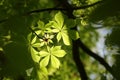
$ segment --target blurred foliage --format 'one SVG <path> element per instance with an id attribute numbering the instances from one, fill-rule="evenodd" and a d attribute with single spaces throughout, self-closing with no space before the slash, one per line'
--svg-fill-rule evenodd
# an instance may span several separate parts
<path id="1" fill-rule="evenodd" d="M 73 13 L 76 18 L 73 20 L 68 18 L 66 14 L 62 11 L 58 16 L 54 16 L 59 12 L 52 10 L 54 11 L 49 11 L 37 13 L 26 14 L 27 12 L 39 9 L 52 8 L 58 7 L 61 6 L 61 5 L 58 0 L 50 0 L 52 1 L 46 0 L 0 0 L 0 80 L 20 80 L 23 78 L 26 80 L 48 80 L 46 79 L 53 80 L 80 80 L 80 76 L 78 72 L 72 56 L 72 49 L 71 41 L 69 41 L 69 37 L 74 40 L 80 37 L 81 40 L 91 49 L 96 46 L 95 45 L 99 38 L 99 34 L 96 30 L 98 26 L 94 27 L 95 26 L 91 23 L 97 23 L 95 22 L 101 23 L 102 27 L 110 27 L 111 31 L 106 37 L 106 44 L 108 48 L 113 48 L 117 46 L 118 48 L 117 47 L 118 54 L 113 54 L 116 56 L 112 56 L 115 60 L 115 61 L 112 66 L 113 70 L 113 72 L 116 76 L 117 80 L 119 80 L 120 69 L 120 65 L 119 61 L 120 57 L 119 54 L 120 42 L 119 38 L 120 32 L 119 24 L 120 26 L 120 13 L 119 15 L 120 8 L 119 1 L 117 0 L 106 0 L 101 3 L 98 5 L 88 8 L 78 10 L 74 10 Z M 109 73 L 95 60 L 89 56 L 85 54 L 85 52 L 80 49 L 80 58 L 82 59 L 85 68 L 90 80 L 108 80 L 112 79 Z M 32 31 L 28 28 L 30 27 L 41 37 L 45 37 L 41 39 L 46 42 L 46 38 L 48 39 L 49 37 L 48 43 L 44 43 L 44 45 L 50 43 L 50 47 L 51 49 L 51 45 L 58 46 L 63 46 L 61 47 L 57 47 L 56 51 L 57 50 L 62 53 L 60 54 L 55 55 L 62 58 L 56 59 L 58 58 L 54 57 L 54 63 L 50 60 L 48 64 L 48 58 L 44 59 L 44 58 L 39 56 L 45 56 L 43 55 L 33 55 L 41 51 L 46 51 L 46 50 L 45 46 L 40 47 L 41 43 L 40 43 L 39 39 L 35 39 L 35 35 L 34 32 L 31 36 Z M 68 0 L 69 3 L 74 7 L 76 7 L 88 5 L 96 2 L 99 0 Z M 44 35 L 45 26 L 50 26 L 46 33 L 50 35 L 46 37 L 45 35 Z M 74 28 L 76 25 L 77 27 L 77 31 L 73 30 L 69 30 Z M 41 64 L 45 66 L 46 67 L 40 67 L 40 65 Z M 30 49 L 32 49 L 33 54 L 31 54 Z M 49 36 L 54 35 L 53 39 Z M 54 28 L 54 32 L 48 32 L 53 30 Z M 55 67 L 55 63 L 57 64 L 57 68 Z M 66 56 L 62 59 L 63 56 L 64 55 Z M 51 61 L 53 65 L 50 65 Z M 41 30 L 43 34 L 41 35 Z M 33 44 L 33 43 L 37 43 L 38 44 Z M 51 41 L 53 41 L 53 45 L 52 43 Z M 52 53 L 50 52 L 50 54 L 54 54 Z M 65 51 L 67 54 L 65 55 Z M 43 62 L 41 63 L 39 64 L 39 62 Z"/>

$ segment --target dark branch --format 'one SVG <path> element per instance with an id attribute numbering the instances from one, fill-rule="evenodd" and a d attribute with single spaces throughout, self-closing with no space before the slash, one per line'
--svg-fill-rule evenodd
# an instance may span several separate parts
<path id="1" fill-rule="evenodd" d="M 64 11 L 68 11 L 70 9 L 66 8 L 47 8 L 45 9 L 39 9 L 35 10 L 25 13 L 25 15 L 32 14 L 32 13 L 36 13 L 48 11 L 52 11 L 55 10 L 53 11 L 57 10 Z M 95 6 L 96 5 L 102 3 L 102 1 L 98 1 L 98 2 L 88 5 L 79 7 L 73 7 L 72 10 L 84 9 Z"/>
<path id="2" fill-rule="evenodd" d="M 64 11 L 68 11 L 68 9 L 66 8 L 48 8 L 44 9 L 39 9 L 31 11 L 28 12 L 23 14 L 22 16 L 31 15 L 29 14 L 42 12 L 49 11 L 54 11 L 52 10 L 57 11 L 55 10 L 59 11 L 57 10 Z M 72 10 L 85 9 L 93 6 L 98 4 L 102 2 L 103 1 L 99 1 L 97 2 L 89 5 L 78 7 L 73 7 Z M 7 20 L 9 19 L 3 19 L 5 20 L 0 20 L 0 23 L 2 23 L 6 21 Z"/>
<path id="3" fill-rule="evenodd" d="M 83 43 L 79 38 L 77 41 L 77 44 L 79 44 L 79 47 L 85 52 L 89 55 L 94 58 L 98 61 L 99 61 L 99 63 L 103 65 L 106 69 L 107 70 L 112 74 L 112 69 L 104 59 L 96 54 L 96 53 L 93 52 L 85 45 Z"/>
<path id="4" fill-rule="evenodd" d="M 73 46 L 72 49 L 73 58 L 77 67 L 78 70 L 81 77 L 81 80 L 88 80 L 88 78 L 85 70 L 82 62 L 80 58 L 79 51 L 79 45 L 78 45 L 76 40 L 71 42 L 73 43 L 72 46 Z"/>
<path id="5" fill-rule="evenodd" d="M 59 11 L 57 10 L 64 11 L 68 9 L 62 8 L 47 8 L 45 9 L 39 9 L 28 12 L 23 15 L 28 15 L 34 13 L 36 13 L 48 11 L 54 11 L 52 10 L 57 11 L 55 10 Z"/>

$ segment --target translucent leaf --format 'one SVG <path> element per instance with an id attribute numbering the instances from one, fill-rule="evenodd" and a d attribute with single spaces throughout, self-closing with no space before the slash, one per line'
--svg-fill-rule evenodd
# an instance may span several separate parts
<path id="1" fill-rule="evenodd" d="M 59 24 L 54 21 L 51 21 L 52 25 L 53 23 L 52 27 L 59 30 L 62 28 Z"/>
<path id="2" fill-rule="evenodd" d="M 30 43 L 31 42 L 31 38 L 32 34 L 31 32 L 29 35 L 28 33 L 27 39 Z"/>
<path id="3" fill-rule="evenodd" d="M 64 33 L 60 33 L 62 34 L 63 41 L 65 45 L 70 45 L 70 40 L 68 34 Z"/>
<path id="4" fill-rule="evenodd" d="M 41 57 L 44 57 L 49 55 L 49 53 L 45 51 L 40 51 L 39 54 Z"/>
<path id="5" fill-rule="evenodd" d="M 41 44 L 39 43 L 35 43 L 31 45 L 34 47 L 40 47 Z"/>
<path id="6" fill-rule="evenodd" d="M 54 33 L 58 33 L 60 31 L 57 29 L 52 29 L 53 34 Z"/>
<path id="7" fill-rule="evenodd" d="M 55 19 L 59 26 L 60 27 L 62 27 L 64 20 L 64 19 L 61 12 L 59 12 L 55 15 Z"/>
<path id="8" fill-rule="evenodd" d="M 48 74 L 47 76 L 48 73 L 46 68 L 44 67 L 41 68 L 37 70 L 36 69 L 37 75 L 37 80 L 48 80 Z"/>
<path id="9" fill-rule="evenodd" d="M 57 41 L 59 42 L 62 36 L 60 31 L 57 35 Z"/>
<path id="10" fill-rule="evenodd" d="M 51 50 L 52 52 L 57 51 L 61 49 L 61 46 L 54 46 L 56 47 L 52 47 Z"/>
<path id="11" fill-rule="evenodd" d="M 47 75 L 48 73 L 47 68 L 45 67 L 40 67 L 40 71 Z"/>
<path id="12" fill-rule="evenodd" d="M 52 26 L 53 24 L 51 21 L 44 26 L 47 28 L 48 28 Z"/>
<path id="13" fill-rule="evenodd" d="M 50 56 L 49 55 L 47 56 L 40 61 L 40 66 L 42 67 L 46 67 L 48 65 Z"/>
<path id="14" fill-rule="evenodd" d="M 41 57 L 37 55 L 38 53 L 35 49 L 31 47 L 30 49 L 31 51 L 31 55 L 34 62 L 39 62 L 40 58 Z"/>
<path id="15" fill-rule="evenodd" d="M 55 68 L 59 68 L 60 64 L 60 62 L 55 56 L 51 55 L 51 65 Z"/>
<path id="16" fill-rule="evenodd" d="M 36 36 L 32 39 L 31 44 L 32 44 L 36 42 L 37 38 Z"/>
<path id="17" fill-rule="evenodd" d="M 57 57 L 61 57 L 65 56 L 66 52 L 63 50 L 58 50 L 52 53 L 52 54 Z"/>
<path id="18" fill-rule="evenodd" d="M 37 30 L 34 32 L 38 35 L 43 31 L 41 30 Z"/>

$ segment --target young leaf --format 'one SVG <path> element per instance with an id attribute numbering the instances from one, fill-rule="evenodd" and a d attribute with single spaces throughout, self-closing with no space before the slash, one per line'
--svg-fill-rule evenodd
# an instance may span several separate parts
<path id="1" fill-rule="evenodd" d="M 56 56 L 57 57 L 61 57 L 65 56 L 66 52 L 63 50 L 58 50 L 53 52 L 52 51 L 52 55 Z"/>
<path id="2" fill-rule="evenodd" d="M 31 45 L 34 47 L 40 47 L 41 44 L 39 43 L 35 43 Z"/>
<path id="3" fill-rule="evenodd" d="M 47 56 L 40 61 L 40 66 L 42 67 L 46 67 L 48 65 L 50 56 L 49 55 Z"/>
<path id="4" fill-rule="evenodd" d="M 61 12 L 59 12 L 55 15 L 55 19 L 59 26 L 60 27 L 62 27 L 64 20 L 64 19 Z"/>
<path id="5" fill-rule="evenodd" d="M 36 36 L 32 39 L 31 44 L 34 44 L 36 42 L 37 38 Z"/>
<path id="6" fill-rule="evenodd" d="M 55 68 L 59 68 L 60 64 L 60 62 L 55 56 L 51 55 L 51 65 Z"/>
<path id="7" fill-rule="evenodd" d="M 40 58 L 41 57 L 37 55 L 38 53 L 35 49 L 31 47 L 30 49 L 31 51 L 31 55 L 34 62 L 39 62 Z"/>
<path id="8" fill-rule="evenodd" d="M 60 31 L 57 35 L 57 41 L 59 42 L 60 41 L 62 36 Z"/>
<path id="9" fill-rule="evenodd" d="M 40 57 L 44 57 L 49 55 L 49 53 L 45 51 L 40 51 L 39 53 Z"/>
<path id="10" fill-rule="evenodd" d="M 51 50 L 53 52 L 61 49 L 61 46 L 54 46 L 56 47 L 52 47 Z"/>
<path id="11" fill-rule="evenodd" d="M 70 40 L 68 34 L 64 33 L 60 33 L 62 34 L 63 41 L 65 45 L 70 45 Z"/>

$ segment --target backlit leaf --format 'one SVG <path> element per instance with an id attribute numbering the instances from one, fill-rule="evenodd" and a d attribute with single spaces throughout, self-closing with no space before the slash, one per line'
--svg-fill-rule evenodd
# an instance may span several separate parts
<path id="1" fill-rule="evenodd" d="M 70 40 L 68 34 L 64 33 L 62 33 L 62 35 L 63 41 L 65 45 L 70 45 Z"/>
<path id="2" fill-rule="evenodd" d="M 39 54 L 41 57 L 48 56 L 50 54 L 48 52 L 44 51 L 40 51 Z"/>
<path id="3" fill-rule="evenodd" d="M 35 43 L 31 45 L 34 47 L 40 47 L 41 44 L 39 43 Z"/>
<path id="4" fill-rule="evenodd" d="M 51 54 L 57 57 L 61 57 L 65 56 L 66 52 L 63 50 L 59 50 L 55 51 Z"/>
<path id="5" fill-rule="evenodd" d="M 55 19 L 59 26 L 60 27 L 62 27 L 64 20 L 64 19 L 61 12 L 59 12 L 55 15 Z"/>
<path id="6" fill-rule="evenodd" d="M 38 53 L 35 49 L 31 47 L 30 49 L 31 51 L 31 55 L 34 62 L 39 62 L 40 58 L 41 57 L 37 55 Z"/>
<path id="7" fill-rule="evenodd" d="M 57 41 L 59 42 L 62 36 L 60 31 L 57 35 Z"/>
<path id="8" fill-rule="evenodd" d="M 40 61 L 40 66 L 42 67 L 46 67 L 48 65 L 50 56 L 49 55 L 47 56 Z"/>
<path id="9" fill-rule="evenodd" d="M 55 68 L 59 68 L 60 64 L 60 62 L 55 56 L 51 55 L 51 65 Z"/>

